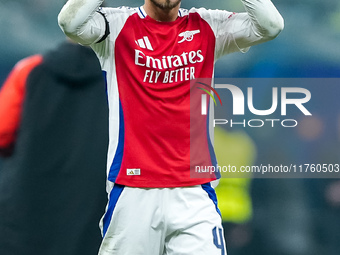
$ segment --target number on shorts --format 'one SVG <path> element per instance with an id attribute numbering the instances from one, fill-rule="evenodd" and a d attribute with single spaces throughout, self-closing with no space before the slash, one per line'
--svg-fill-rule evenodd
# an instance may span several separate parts
<path id="1" fill-rule="evenodd" d="M 215 227 L 212 231 L 213 235 L 213 239 L 215 246 L 219 249 L 221 249 L 221 255 L 225 255 L 225 248 L 224 243 L 223 230 L 224 229 Z M 219 235 L 219 239 L 218 237 Z"/>

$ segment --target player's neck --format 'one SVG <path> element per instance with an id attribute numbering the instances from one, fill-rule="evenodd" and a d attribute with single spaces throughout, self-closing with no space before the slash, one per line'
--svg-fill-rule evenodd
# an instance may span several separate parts
<path id="1" fill-rule="evenodd" d="M 169 22 L 174 21 L 176 20 L 178 16 L 178 12 L 180 7 L 179 5 L 170 10 L 164 10 L 156 6 L 152 3 L 150 1 L 146 1 L 143 7 L 147 15 L 153 19 L 157 21 L 164 22 Z"/>

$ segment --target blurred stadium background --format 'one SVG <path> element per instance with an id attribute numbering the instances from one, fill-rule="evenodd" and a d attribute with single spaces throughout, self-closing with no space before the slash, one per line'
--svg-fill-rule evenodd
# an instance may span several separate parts
<path id="1" fill-rule="evenodd" d="M 244 218 L 238 219 L 226 213 L 225 221 L 243 227 L 238 228 L 233 225 L 233 231 L 227 232 L 229 255 L 243 254 L 280 255 L 340 255 L 340 182 L 336 179 L 255 179 L 250 183 L 237 183 L 243 186 L 243 192 L 249 192 L 249 198 L 240 198 L 241 200 L 252 199 L 245 204 Z M 340 78 L 340 2 L 335 0 L 318 1 L 314 0 L 273 0 L 285 20 L 285 29 L 276 40 L 252 48 L 247 54 L 235 53 L 221 59 L 216 66 L 216 77 L 251 77 Z M 308 127 L 309 133 L 297 129 L 285 135 L 278 130 L 267 132 L 253 132 L 249 130 L 225 130 L 229 140 L 240 146 L 237 139 L 230 138 L 234 131 L 236 136 L 243 135 L 240 139 L 244 142 L 242 151 L 250 153 L 239 156 L 249 161 L 250 156 L 254 163 L 263 161 L 279 164 L 301 160 L 307 163 L 339 163 L 340 149 L 340 114 L 337 96 L 340 92 L 340 86 L 329 91 L 320 85 L 318 91 L 326 100 L 313 103 L 313 119 L 303 123 Z M 0 48 L 0 86 L 17 61 L 32 54 L 44 52 L 64 40 L 64 36 L 57 24 L 57 15 L 65 1 L 27 0 L 14 0 L 10 1 L 0 0 L 0 29 L 1 33 Z M 198 0 L 183 0 L 182 7 L 187 8 L 194 6 L 215 9 L 224 9 L 239 12 L 244 10 L 239 0 L 212 0 L 208 1 Z M 143 4 L 143 0 L 113 0 L 105 2 L 109 6 L 139 6 Z M 333 100 L 327 101 L 329 95 L 333 95 Z M 227 195 L 234 196 L 232 192 Z"/>

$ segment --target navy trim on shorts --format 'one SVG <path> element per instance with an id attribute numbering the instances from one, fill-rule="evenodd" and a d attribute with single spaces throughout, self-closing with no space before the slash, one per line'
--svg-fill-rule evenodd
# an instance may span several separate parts
<path id="1" fill-rule="evenodd" d="M 112 190 L 111 191 L 110 195 L 108 208 L 103 219 L 103 237 L 104 237 L 107 231 L 110 224 L 112 218 L 113 212 L 120 196 L 125 187 L 124 185 L 114 184 L 114 186 Z"/>
<path id="2" fill-rule="evenodd" d="M 201 185 L 203 189 L 204 190 L 206 191 L 209 197 L 213 202 L 215 206 L 216 210 L 219 214 L 221 217 L 221 213 L 218 207 L 216 192 L 215 191 L 212 187 L 210 183 L 211 182 L 207 183 Z"/>

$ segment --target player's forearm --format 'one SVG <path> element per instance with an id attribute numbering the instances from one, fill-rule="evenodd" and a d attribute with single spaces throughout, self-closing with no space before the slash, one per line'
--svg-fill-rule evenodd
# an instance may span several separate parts
<path id="1" fill-rule="evenodd" d="M 95 33 L 100 33 L 99 31 L 93 30 L 91 31 L 92 35 L 91 34 L 85 35 L 82 39 L 82 34 L 85 30 L 84 27 L 87 23 L 96 13 L 96 11 L 101 4 L 102 4 L 103 0 L 69 0 L 64 6 L 60 12 L 58 16 L 58 21 L 59 25 L 66 35 L 75 40 L 82 43 L 91 43 L 91 40 L 96 38 L 99 36 Z"/>
<path id="2" fill-rule="evenodd" d="M 241 0 L 248 14 L 252 24 L 254 33 L 263 38 L 268 40 L 274 38 L 281 32 L 284 27 L 284 22 L 282 17 L 276 8 L 270 0 Z"/>

